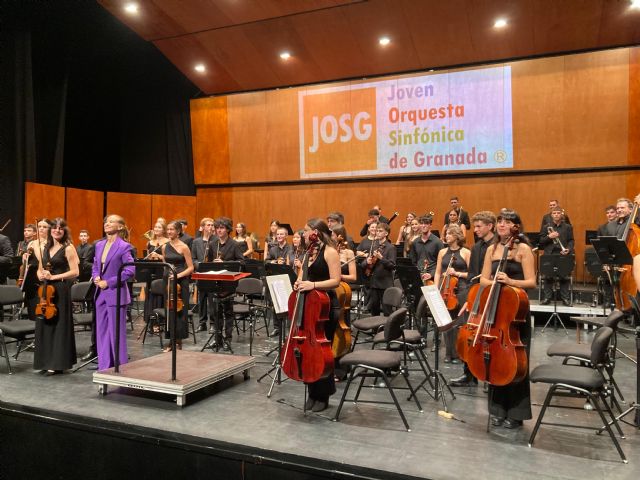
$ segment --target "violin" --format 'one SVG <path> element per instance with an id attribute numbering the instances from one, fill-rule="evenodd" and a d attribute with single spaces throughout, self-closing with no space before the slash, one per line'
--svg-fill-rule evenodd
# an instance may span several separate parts
<path id="1" fill-rule="evenodd" d="M 371 258 L 371 263 L 367 262 L 367 264 L 364 272 L 365 276 L 371 276 L 374 268 L 377 262 L 378 262 L 378 258 L 375 254 L 379 252 L 381 253 L 382 252 L 383 244 L 379 244 L 379 245 L 374 251 L 372 247 L 372 249 L 368 258 Z M 372 242 L 372 246 L 373 248 L 373 244 Z"/>
<path id="2" fill-rule="evenodd" d="M 39 318 L 46 320 L 50 320 L 57 315 L 57 308 L 54 302 L 55 296 L 55 289 L 53 285 L 48 284 L 48 280 L 43 280 L 41 285 L 38 288 L 38 292 L 37 292 L 39 299 L 36 311 Z M 44 269 L 50 272 L 51 265 L 48 263 Z"/>
<path id="3" fill-rule="evenodd" d="M 177 297 L 177 301 L 174 297 L 173 292 L 173 282 L 175 281 L 171 275 L 167 284 L 168 289 L 168 293 L 167 298 L 168 298 L 167 305 L 167 311 L 172 312 L 174 308 L 174 302 L 175 304 L 175 311 L 179 313 L 183 310 L 184 306 L 183 301 L 181 295 L 181 286 L 179 283 L 176 285 Z"/>
<path id="4" fill-rule="evenodd" d="M 288 304 L 288 314 L 291 324 L 287 340 L 281 351 L 281 363 L 283 372 L 291 379 L 308 383 L 312 383 L 328 376 L 332 373 L 334 361 L 331 343 L 325 336 L 323 323 L 329 319 L 330 303 L 329 298 L 326 292 L 315 289 L 307 292 L 296 291 L 291 293 Z M 309 258 L 312 252 L 318 256 L 319 248 L 317 235 L 312 234 L 310 238 L 310 244 L 303 259 L 302 281 L 308 279 Z"/>
<path id="5" fill-rule="evenodd" d="M 352 291 L 348 283 L 344 282 L 340 282 L 340 285 L 335 290 L 341 308 L 340 310 L 340 314 L 332 345 L 332 350 L 334 358 L 339 358 L 343 356 L 351 350 L 352 339 L 350 326 L 346 323 L 346 316 L 350 313 L 352 296 Z"/>
<path id="6" fill-rule="evenodd" d="M 614 290 L 614 296 L 616 307 L 621 310 L 630 310 L 632 306 L 629 296 L 634 297 L 640 289 L 640 285 L 636 285 L 633 275 L 632 267 L 624 267 L 620 269 L 621 273 L 619 279 L 618 285 Z M 630 215 L 621 238 L 625 243 L 630 253 L 632 258 L 640 254 L 640 227 L 634 223 L 638 213 L 639 204 L 634 202 L 634 207 Z M 615 285 L 616 282 L 611 282 Z"/>
<path id="7" fill-rule="evenodd" d="M 523 289 L 502 284 L 495 279 L 506 267 L 509 252 L 518 238 L 519 230 L 515 226 L 507 243 L 490 287 L 482 287 L 478 284 L 473 285 L 469 291 L 467 301 L 474 304 L 467 323 L 461 327 L 458 333 L 457 350 L 460 356 L 467 364 L 472 374 L 480 381 L 485 381 L 495 386 L 503 386 L 523 380 L 528 370 L 528 362 L 524 345 L 520 339 L 518 324 L 526 324 L 529 310 L 529 302 L 527 294 Z"/>
<path id="8" fill-rule="evenodd" d="M 439 288 L 440 293 L 448 310 L 451 311 L 456 309 L 459 304 L 457 296 L 457 290 L 459 279 L 451 275 L 449 271 L 453 263 L 455 257 L 455 253 L 451 251 L 451 257 Z"/>
<path id="9" fill-rule="evenodd" d="M 424 259 L 423 264 L 423 266 L 420 272 L 421 276 L 421 279 L 424 274 L 428 273 L 429 263 L 428 259 Z M 425 286 L 433 285 L 435 281 L 431 278 L 426 280 L 422 279 Z"/>

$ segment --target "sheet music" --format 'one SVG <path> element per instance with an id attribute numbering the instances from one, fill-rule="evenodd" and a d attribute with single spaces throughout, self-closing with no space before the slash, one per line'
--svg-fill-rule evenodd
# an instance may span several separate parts
<path id="1" fill-rule="evenodd" d="M 293 290 L 292 289 L 291 282 L 288 275 L 284 274 L 279 275 L 267 276 L 267 285 L 269 289 L 276 314 L 279 314 L 288 312 L 288 300 Z"/>
<path id="2" fill-rule="evenodd" d="M 431 313 L 439 329 L 446 329 L 452 323 L 452 319 L 448 311 L 437 286 L 433 285 L 420 287 L 428 304 Z"/>
<path id="3" fill-rule="evenodd" d="M 202 272 L 198 272 L 199 274 L 212 275 L 235 275 L 239 273 L 240 272 L 234 272 L 226 270 L 218 270 L 220 271 L 213 270 L 209 270 L 211 271 Z"/>

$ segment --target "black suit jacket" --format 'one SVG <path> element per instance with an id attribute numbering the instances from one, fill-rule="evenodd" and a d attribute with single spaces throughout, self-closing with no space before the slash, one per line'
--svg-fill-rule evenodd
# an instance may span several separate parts
<path id="1" fill-rule="evenodd" d="M 378 260 L 374 266 L 370 278 L 370 288 L 385 289 L 393 286 L 393 276 L 396 265 L 397 253 L 395 246 L 388 241 L 385 241 L 381 248 L 381 253 L 383 258 Z M 361 266 L 365 271 L 367 267 L 367 261 L 365 257 L 360 263 Z"/>

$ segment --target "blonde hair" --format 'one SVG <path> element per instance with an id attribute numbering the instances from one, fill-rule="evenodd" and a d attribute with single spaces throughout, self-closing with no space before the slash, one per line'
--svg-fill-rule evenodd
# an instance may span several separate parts
<path id="1" fill-rule="evenodd" d="M 448 234 L 446 233 L 453 235 L 456 240 L 459 246 L 460 246 L 464 245 L 465 241 L 465 237 L 460 226 L 456 224 L 449 225 L 446 230 L 445 235 Z"/>

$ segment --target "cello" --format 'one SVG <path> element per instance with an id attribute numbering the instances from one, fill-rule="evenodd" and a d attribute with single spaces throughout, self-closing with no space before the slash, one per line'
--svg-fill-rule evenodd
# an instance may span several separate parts
<path id="1" fill-rule="evenodd" d="M 619 268 L 620 275 L 618 284 L 614 291 L 614 296 L 616 307 L 621 310 L 630 310 L 632 306 L 629 296 L 634 297 L 640 289 L 640 286 L 636 284 L 633 274 L 633 270 L 632 266 Z M 634 223 L 637 217 L 639 206 L 637 202 L 638 197 L 636 197 L 636 202 L 634 202 L 634 207 L 630 215 L 621 238 L 625 243 L 632 257 L 633 258 L 640 254 L 640 227 Z"/>
<path id="2" fill-rule="evenodd" d="M 341 281 L 339 286 L 335 290 L 340 306 L 340 314 L 332 345 L 332 351 L 334 358 L 339 358 L 349 352 L 351 348 L 352 339 L 350 326 L 345 321 L 346 313 L 351 309 L 352 291 L 348 283 Z"/>
<path id="3" fill-rule="evenodd" d="M 518 324 L 526 323 L 529 306 L 527 294 L 523 289 L 502 284 L 494 279 L 506 268 L 509 252 L 518 239 L 519 230 L 515 226 L 506 244 L 490 287 L 482 288 L 478 285 L 474 285 L 469 292 L 467 301 L 474 303 L 468 322 L 459 330 L 457 348 L 459 355 L 467 364 L 472 374 L 480 381 L 485 381 L 494 386 L 503 386 L 523 380 L 528 372 L 528 362 L 524 344 L 520 340 Z"/>
<path id="4" fill-rule="evenodd" d="M 291 292 L 288 303 L 288 313 L 291 324 L 287 340 L 281 351 L 281 364 L 283 372 L 291 379 L 308 383 L 312 383 L 328 376 L 332 373 L 334 361 L 331 343 L 325 336 L 323 323 L 329 319 L 330 301 L 326 292 L 314 289 L 307 292 Z M 307 280 L 309 264 L 309 258 L 312 252 L 319 256 L 318 236 L 312 234 L 307 250 L 303 259 L 302 280 Z"/>

